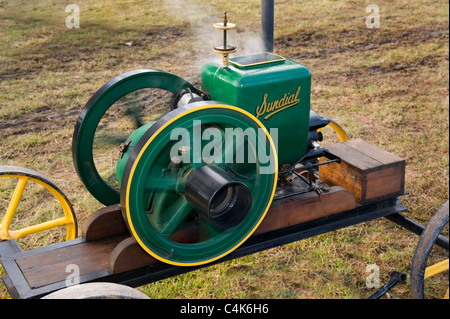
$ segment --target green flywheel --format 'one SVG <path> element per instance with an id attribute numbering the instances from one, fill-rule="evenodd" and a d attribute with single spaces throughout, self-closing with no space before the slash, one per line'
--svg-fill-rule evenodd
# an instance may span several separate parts
<path id="1" fill-rule="evenodd" d="M 121 182 L 120 201 L 124 218 L 132 234 L 143 249 L 160 261 L 179 266 L 192 266 L 208 263 L 227 255 L 241 245 L 259 227 L 271 204 L 277 183 L 277 157 L 275 145 L 266 129 L 253 115 L 239 108 L 210 101 L 192 103 L 174 110 L 157 121 L 143 134 L 139 134 L 139 140 L 123 159 L 127 165 L 119 162 L 117 166 L 122 168 L 118 175 Z"/>
<path id="2" fill-rule="evenodd" d="M 169 73 L 161 71 L 149 69 L 142 69 L 129 72 L 119 76 L 108 82 L 95 93 L 87 103 L 80 114 L 74 129 L 72 148 L 72 152 L 75 168 L 81 180 L 92 195 L 99 201 L 105 205 L 111 205 L 119 203 L 120 199 L 120 195 L 118 189 L 113 187 L 109 180 L 101 174 L 94 160 L 94 138 L 104 117 L 106 112 L 114 105 L 119 104 L 120 109 L 124 107 L 119 103 L 121 99 L 137 93 L 139 90 L 152 89 L 159 89 L 174 96 L 182 90 L 187 89 L 197 92 L 191 84 L 179 77 Z M 124 139 L 114 145 L 114 154 L 118 154 L 119 144 L 125 141 L 126 135 Z M 114 113 L 111 122 L 119 120 Z M 103 137 L 104 140 L 112 140 L 111 136 Z"/>

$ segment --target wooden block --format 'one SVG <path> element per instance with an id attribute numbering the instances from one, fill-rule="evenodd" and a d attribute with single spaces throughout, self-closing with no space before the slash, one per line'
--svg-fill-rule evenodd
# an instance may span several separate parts
<path id="1" fill-rule="evenodd" d="M 253 235 L 256 235 L 283 228 L 339 213 L 356 208 L 356 201 L 354 195 L 347 190 L 341 187 L 331 187 L 329 191 L 320 196 L 314 192 L 298 195 L 274 202 L 263 221 Z"/>
<path id="2" fill-rule="evenodd" d="M 154 264 L 158 261 L 150 255 L 141 248 L 137 242 L 133 237 L 129 237 L 118 244 L 111 254 L 109 262 L 109 272 L 112 274 L 116 274 Z"/>
<path id="3" fill-rule="evenodd" d="M 342 164 L 334 163 L 320 167 L 320 179 L 327 184 L 341 186 L 352 192 L 355 196 L 358 203 L 364 204 L 385 198 L 402 195 L 404 193 L 405 175 L 405 160 L 395 155 L 385 151 L 360 139 L 356 139 L 345 142 L 334 144 L 327 147 L 328 151 L 342 159 Z M 321 159 L 322 162 L 327 159 Z"/>
<path id="4" fill-rule="evenodd" d="M 88 242 L 97 240 L 112 236 L 123 234 L 127 234 L 128 230 L 123 219 L 120 207 L 119 205 L 113 205 L 108 207 L 105 207 L 93 213 L 86 218 L 86 223 L 83 229 L 82 235 L 84 239 Z"/>

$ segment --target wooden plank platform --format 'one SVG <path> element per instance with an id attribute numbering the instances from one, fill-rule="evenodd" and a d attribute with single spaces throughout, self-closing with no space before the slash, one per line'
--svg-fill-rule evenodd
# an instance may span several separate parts
<path id="1" fill-rule="evenodd" d="M 68 274 L 65 269 L 70 265 L 79 265 L 80 275 L 84 275 L 106 269 L 112 274 L 116 274 L 156 263 L 158 261 L 146 253 L 129 234 L 123 220 L 119 205 L 115 205 L 99 210 L 91 215 L 83 231 L 84 242 L 64 247 L 56 247 L 40 253 L 16 259 L 17 264 L 31 288 L 36 288 L 67 279 Z M 353 195 L 341 187 L 334 187 L 320 198 L 316 193 L 312 192 L 286 199 L 281 203 L 277 203 L 269 211 L 266 217 L 255 234 L 260 234 L 294 225 L 314 218 L 310 211 L 321 212 L 316 218 L 327 216 L 344 211 L 354 209 L 356 205 Z"/>
<path id="2" fill-rule="evenodd" d="M 73 265 L 77 266 L 81 276 L 107 269 L 110 255 L 115 247 L 128 236 L 122 235 L 92 242 L 81 242 L 77 244 L 64 247 L 56 247 L 54 249 L 16 259 L 16 262 L 28 283 L 29 287 L 33 289 L 61 281 L 65 281 L 70 274 L 68 266 Z"/>
<path id="3" fill-rule="evenodd" d="M 132 238 L 121 235 L 114 236 L 89 242 L 82 238 L 36 249 L 31 251 L 21 252 L 14 240 L 0 243 L 0 260 L 6 272 L 2 279 L 12 297 L 18 299 L 37 298 L 66 287 L 66 280 L 71 273 L 67 271 L 67 266 L 73 264 L 78 265 L 80 269 L 79 283 L 97 281 L 112 282 L 136 287 L 191 271 L 265 250 L 324 233 L 378 218 L 392 215 L 406 210 L 397 197 L 365 205 L 358 205 L 353 209 L 312 220 L 295 225 L 251 236 L 243 245 L 225 257 L 210 264 L 193 267 L 178 267 L 154 261 L 145 266 L 134 264 L 138 268 L 130 267 L 130 263 L 126 262 L 130 249 L 120 249 L 120 246 L 127 246 L 137 250 L 137 254 L 130 253 L 137 261 L 142 250 L 134 244 Z M 90 251 L 89 255 L 83 256 L 79 259 L 71 257 L 72 251 Z M 121 253 L 111 267 L 110 261 L 114 259 L 114 249 L 118 249 Z M 92 255 L 102 245 L 105 249 L 105 253 L 100 253 L 96 256 Z M 91 258 L 98 258 L 95 263 L 81 263 Z M 57 265 L 50 262 L 52 258 L 61 258 Z M 26 267 L 32 261 L 37 269 Z M 120 259 L 121 254 L 126 258 Z M 114 248 L 114 243 L 119 243 Z M 106 252 L 111 252 L 109 257 Z"/>
<path id="4" fill-rule="evenodd" d="M 7 274 L 2 278 L 13 298 L 35 298 L 66 287 L 66 280 L 71 274 L 72 265 L 78 268 L 80 283 L 95 281 L 107 281 L 137 286 L 260 251 L 377 218 L 384 217 L 406 210 L 397 197 L 403 194 L 404 180 L 404 163 L 396 157 L 362 141 L 356 140 L 330 147 L 330 152 L 343 158 L 343 165 L 333 164 L 321 166 L 321 175 L 332 167 L 341 175 L 346 172 L 354 177 L 349 185 L 332 186 L 319 196 L 316 192 L 309 192 L 276 200 L 272 204 L 264 220 L 255 232 L 242 246 L 223 258 L 210 264 L 193 267 L 178 267 L 162 263 L 150 256 L 141 248 L 130 234 L 123 220 L 119 205 L 106 207 L 95 212 L 90 216 L 82 232 L 83 237 L 70 241 L 22 252 L 15 241 L 0 242 L 0 260 Z M 384 187 L 381 195 L 376 189 L 384 182 L 394 179 L 401 181 L 392 188 Z M 361 161 L 351 162 L 353 157 L 358 157 Z M 188 236 L 187 232 L 179 234 L 182 241 L 183 236 Z M 358 185 L 355 187 L 355 179 L 359 179 Z M 341 186 L 348 186 L 348 190 Z"/>

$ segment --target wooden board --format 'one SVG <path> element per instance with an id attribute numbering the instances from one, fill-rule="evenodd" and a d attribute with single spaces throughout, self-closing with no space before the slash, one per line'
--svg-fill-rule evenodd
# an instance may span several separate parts
<path id="1" fill-rule="evenodd" d="M 334 163 L 320 167 L 320 179 L 328 184 L 333 185 L 342 186 L 354 194 L 358 203 L 364 204 L 385 198 L 402 195 L 404 193 L 405 181 L 405 160 L 395 155 L 385 151 L 360 139 L 356 139 L 345 142 L 334 144 L 327 147 L 329 152 L 341 158 L 342 164 Z"/>
<path id="2" fill-rule="evenodd" d="M 64 281 L 72 274 L 74 267 L 78 267 L 80 276 L 107 269 L 110 256 L 113 250 L 126 236 L 116 236 L 104 240 L 91 242 L 76 241 L 76 244 L 61 247 L 57 246 L 53 249 L 21 258 L 16 259 L 17 264 L 21 270 L 30 288 L 34 289 L 57 282 Z"/>
<path id="3" fill-rule="evenodd" d="M 354 196 L 348 191 L 340 187 L 332 187 L 329 191 L 320 196 L 316 192 L 311 192 L 295 196 L 274 202 L 260 225 L 253 235 L 254 236 L 295 225 L 316 219 L 326 217 L 356 208 L 356 201 Z M 109 271 L 114 274 L 123 272 L 156 263 L 157 261 L 146 253 L 133 238 L 125 239 L 113 252 L 109 264 Z M 184 239 L 178 238 L 179 242 Z M 187 241 L 191 240 L 188 237 Z"/>
<path id="4" fill-rule="evenodd" d="M 154 264 L 159 262 L 147 254 L 130 235 L 122 218 L 119 205 L 99 209 L 89 217 L 89 222 L 85 224 L 83 232 L 84 240 L 76 241 L 72 245 L 68 242 L 61 246 L 51 247 L 42 252 L 15 259 L 31 289 L 40 287 L 65 280 L 70 274 L 66 267 L 72 264 L 79 266 L 80 276 L 87 275 L 97 272 L 101 272 L 105 274 L 116 274 Z M 354 196 L 346 190 L 340 187 L 333 187 L 320 197 L 314 192 L 295 196 L 274 202 L 263 221 L 254 235 L 258 235 L 315 219 L 324 217 L 350 210 L 356 207 L 356 202 Z M 186 236 L 188 243 L 192 236 L 180 234 L 180 236 Z"/>
<path id="5" fill-rule="evenodd" d="M 284 199 L 283 201 L 275 201 L 272 205 L 266 216 L 254 234 L 256 235 L 283 228 L 332 215 L 356 208 L 356 201 L 353 194 L 341 187 L 331 187 L 329 191 L 324 193 L 320 197 L 316 192 L 311 192 Z"/>

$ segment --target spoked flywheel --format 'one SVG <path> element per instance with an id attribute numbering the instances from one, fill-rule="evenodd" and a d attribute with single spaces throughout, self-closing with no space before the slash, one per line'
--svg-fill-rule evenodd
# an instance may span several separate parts
<path id="1" fill-rule="evenodd" d="M 129 72 L 115 78 L 107 83 L 95 93 L 82 110 L 76 123 L 73 138 L 72 151 L 75 168 L 81 180 L 92 195 L 103 204 L 108 206 L 119 203 L 120 199 L 119 190 L 119 185 L 115 185 L 117 180 L 115 176 L 115 164 L 119 147 L 131 133 L 146 123 L 157 120 L 173 109 L 171 101 L 173 101 L 179 92 L 188 89 L 194 92 L 198 92 L 191 84 L 179 77 L 162 71 L 144 69 Z"/>
<path id="2" fill-rule="evenodd" d="M 130 140 L 137 140 L 118 162 L 118 176 L 121 181 L 121 206 L 124 218 L 131 232 L 142 248 L 154 257 L 166 263 L 182 266 L 190 266 L 208 263 L 227 255 L 243 243 L 256 229 L 263 219 L 271 204 L 276 186 L 278 165 L 275 146 L 268 132 L 256 118 L 242 109 L 212 102 L 197 102 L 175 109 L 149 127 L 147 131 L 130 136 Z"/>

